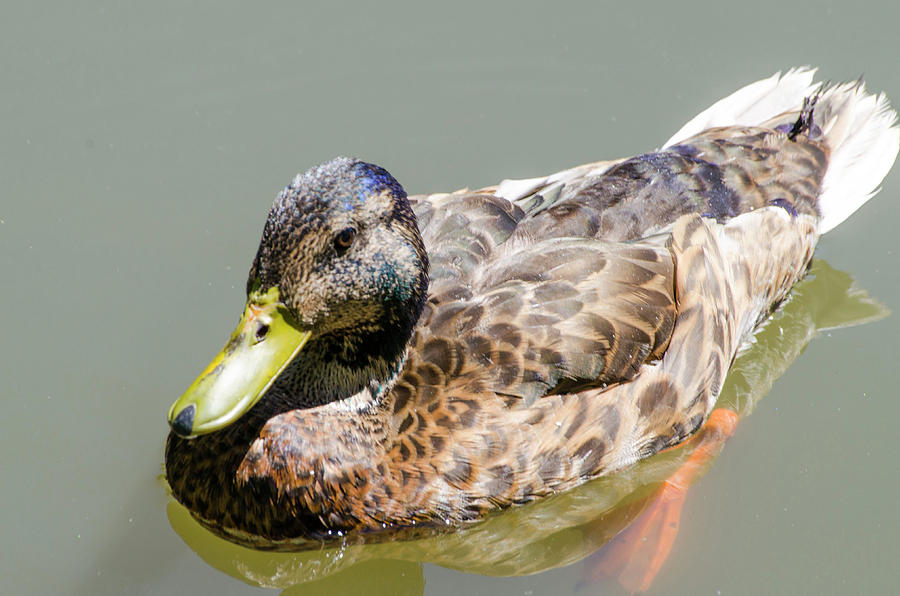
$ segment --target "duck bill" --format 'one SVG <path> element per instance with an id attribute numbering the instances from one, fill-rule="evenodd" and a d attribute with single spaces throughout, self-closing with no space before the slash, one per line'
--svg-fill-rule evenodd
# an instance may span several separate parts
<path id="1" fill-rule="evenodd" d="M 168 420 L 173 432 L 184 438 L 192 438 L 218 430 L 235 422 L 256 404 L 276 379 L 301 350 L 312 333 L 298 329 L 290 322 L 287 308 L 278 300 L 278 288 L 274 287 L 263 293 L 252 293 L 238 325 L 223 349 L 206 368 L 169 410 Z"/>

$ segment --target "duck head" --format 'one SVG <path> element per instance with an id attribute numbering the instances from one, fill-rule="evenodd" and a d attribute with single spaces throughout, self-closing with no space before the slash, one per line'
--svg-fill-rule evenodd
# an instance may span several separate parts
<path id="1" fill-rule="evenodd" d="M 384 168 L 348 158 L 337 158 L 296 177 L 277 197 L 268 215 L 259 247 L 247 280 L 247 303 L 239 324 L 223 349 L 170 409 L 168 419 L 173 432 L 186 439 L 209 433 L 235 423 L 252 408 L 264 407 L 268 401 L 273 414 L 288 409 L 311 407 L 349 398 L 378 399 L 402 366 L 410 336 L 424 304 L 428 282 L 428 262 L 415 217 L 403 188 Z"/>

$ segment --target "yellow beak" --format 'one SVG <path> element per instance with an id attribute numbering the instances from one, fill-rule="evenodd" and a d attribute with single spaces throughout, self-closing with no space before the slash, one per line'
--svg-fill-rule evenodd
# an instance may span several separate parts
<path id="1" fill-rule="evenodd" d="M 273 287 L 263 294 L 256 292 L 250 294 L 245 310 L 237 327 L 222 350 L 169 410 L 168 421 L 173 431 L 181 437 L 191 438 L 218 430 L 236 421 L 258 402 L 275 380 L 301 350 L 311 335 L 311 331 L 301 331 L 290 322 L 287 308 L 280 302 L 278 287 Z"/>

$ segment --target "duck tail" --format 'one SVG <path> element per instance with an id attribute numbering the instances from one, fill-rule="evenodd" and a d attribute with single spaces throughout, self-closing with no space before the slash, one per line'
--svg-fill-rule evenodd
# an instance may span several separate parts
<path id="1" fill-rule="evenodd" d="M 880 184 L 894 163 L 900 144 L 900 131 L 897 124 L 897 114 L 891 107 L 885 95 L 867 93 L 862 80 L 822 88 L 812 109 L 811 137 L 820 130 L 830 151 L 829 161 L 818 200 L 818 233 L 823 234 L 840 224 L 880 190 Z"/>
<path id="2" fill-rule="evenodd" d="M 802 134 L 813 140 L 824 140 L 829 150 L 829 161 L 817 202 L 819 215 L 818 233 L 823 234 L 838 225 L 878 192 L 879 186 L 893 164 L 900 146 L 900 130 L 897 125 L 897 115 L 883 94 L 876 95 L 867 92 L 862 80 L 834 85 L 814 84 L 815 69 L 802 66 L 748 85 L 717 102 L 684 125 L 663 147 L 669 147 L 710 128 L 726 126 L 761 126 L 775 128 L 786 133 L 791 140 Z"/>

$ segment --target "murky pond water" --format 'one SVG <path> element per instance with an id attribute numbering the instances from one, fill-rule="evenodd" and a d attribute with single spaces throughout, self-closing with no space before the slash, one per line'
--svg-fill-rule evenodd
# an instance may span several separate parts
<path id="1" fill-rule="evenodd" d="M 509 3 L 495 8 L 476 3 L 337 6 L 154 3 L 130 8 L 110 2 L 9 7 L 0 10 L 0 127 L 0 275 L 0 393 L 3 405 L 2 572 L 4 593 L 119 594 L 256 593 L 267 587 L 293 593 L 560 594 L 625 593 L 617 578 L 605 577 L 602 545 L 642 512 L 665 475 L 697 447 L 691 444 L 619 474 L 460 532 L 424 540 L 285 555 L 241 550 L 208 535 L 169 498 L 161 478 L 166 410 L 221 344 L 241 311 L 245 278 L 271 198 L 295 173 L 338 154 L 356 155 L 387 167 L 412 193 L 481 186 L 509 177 L 528 177 L 591 160 L 629 155 L 656 147 L 693 114 L 739 86 L 795 64 L 820 64 L 822 78 L 849 79 L 864 73 L 870 85 L 900 103 L 895 37 L 900 8 L 888 2 L 798 6 L 757 2 L 729 8 L 682 1 L 667 8 Z M 897 447 L 900 328 L 900 285 L 895 228 L 900 217 L 900 168 L 894 168 L 879 196 L 821 242 L 813 274 L 742 359 L 723 397 L 745 415 L 732 438 L 687 494 L 673 548 L 649 593 L 891 593 L 900 556 Z"/>

